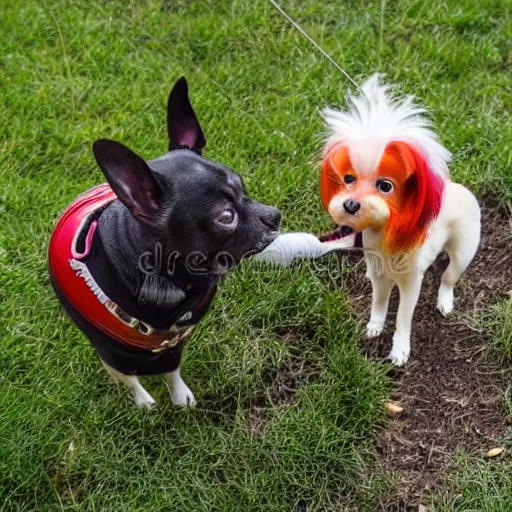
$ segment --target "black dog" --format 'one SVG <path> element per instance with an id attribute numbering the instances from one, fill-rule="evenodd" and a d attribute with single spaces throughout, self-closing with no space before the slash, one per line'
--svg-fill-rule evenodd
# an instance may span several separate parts
<path id="1" fill-rule="evenodd" d="M 74 321 L 89 338 L 110 374 L 132 389 L 137 406 L 149 406 L 155 402 L 138 380 L 137 375 L 165 374 L 171 385 L 173 404 L 194 404 L 194 396 L 180 377 L 179 368 L 184 342 L 194 326 L 207 312 L 221 275 L 240 262 L 243 257 L 263 250 L 275 237 L 280 224 L 280 210 L 256 202 L 246 195 L 242 180 L 234 171 L 200 157 L 206 141 L 189 101 L 187 82 L 182 77 L 175 85 L 169 97 L 167 112 L 169 152 L 154 160 L 147 162 L 120 143 L 103 139 L 93 144 L 95 158 L 108 182 L 87 192 L 70 205 L 58 223 L 49 246 L 50 277 L 57 295 Z"/>

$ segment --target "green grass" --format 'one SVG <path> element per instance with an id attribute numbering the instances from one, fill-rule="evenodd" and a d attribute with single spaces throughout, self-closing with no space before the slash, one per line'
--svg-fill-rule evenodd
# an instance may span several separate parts
<path id="1" fill-rule="evenodd" d="M 451 512 L 455 510 L 463 512 L 509 512 L 512 508 L 512 477 L 510 459 L 500 460 L 477 460 L 462 455 L 457 462 L 457 470 L 454 475 L 453 485 L 449 492 L 439 493 L 444 495 L 437 498 L 435 506 L 432 510 L 439 512 Z"/>
<path id="2" fill-rule="evenodd" d="M 208 139 L 206 156 L 239 170 L 255 198 L 281 206 L 286 230 L 322 231 L 330 224 L 318 199 L 316 156 L 321 149 L 319 107 L 341 103 L 348 82 L 264 1 L 43 2 L 2 0 L 0 23 L 0 316 L 0 509 L 7 511 L 98 510 L 270 511 L 372 509 L 374 497 L 381 491 L 379 479 L 367 476 L 373 455 L 370 433 L 382 419 L 380 404 L 389 391 L 384 368 L 359 354 L 358 335 L 345 295 L 332 282 L 336 261 L 328 258 L 319 266 L 303 264 L 286 271 L 262 269 L 249 262 L 227 279 L 214 307 L 187 348 L 182 374 L 200 402 L 194 411 L 175 410 L 160 379 L 150 379 L 147 386 L 161 406 L 150 414 L 135 409 L 125 391 L 112 384 L 87 342 L 64 315 L 49 287 L 44 253 L 56 216 L 76 194 L 103 180 L 90 151 L 92 141 L 103 136 L 120 140 L 148 159 L 164 152 L 166 145 L 164 106 L 172 82 L 182 74 L 188 77 L 193 102 Z M 382 21 L 380 2 L 323 2 L 306 0 L 282 3 L 357 81 L 379 69 L 431 108 L 442 140 L 454 154 L 453 175 L 481 194 L 492 189 L 502 202 L 512 199 L 511 49 L 512 27 L 507 0 L 386 1 Z M 292 358 L 301 357 L 317 371 L 288 402 L 278 402 L 267 392 L 274 373 Z M 470 494 L 492 496 L 493 481 L 507 490 L 508 459 L 490 475 L 473 465 L 460 480 Z M 261 434 L 250 436 L 247 427 L 256 406 L 262 408 L 266 426 Z"/>

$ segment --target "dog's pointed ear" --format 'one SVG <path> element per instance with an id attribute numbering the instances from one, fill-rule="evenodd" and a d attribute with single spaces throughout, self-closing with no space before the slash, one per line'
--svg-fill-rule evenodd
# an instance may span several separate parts
<path id="1" fill-rule="evenodd" d="M 149 225 L 155 225 L 163 196 L 162 190 L 149 166 L 142 158 L 119 142 L 106 139 L 101 139 L 94 142 L 93 151 L 97 162 L 108 182 L 120 200 L 130 211 L 135 218 Z"/>
<path id="2" fill-rule="evenodd" d="M 202 150 L 206 144 L 206 139 L 194 112 L 188 96 L 188 85 L 185 78 L 181 77 L 175 84 L 170 93 L 167 106 L 167 128 L 169 139 L 169 151 L 182 148 L 187 148 L 201 155 Z"/>

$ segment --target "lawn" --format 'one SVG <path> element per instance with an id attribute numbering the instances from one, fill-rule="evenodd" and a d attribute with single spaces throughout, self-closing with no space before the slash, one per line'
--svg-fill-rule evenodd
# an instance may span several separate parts
<path id="1" fill-rule="evenodd" d="M 188 78 L 192 100 L 208 140 L 205 156 L 240 171 L 251 194 L 263 202 L 281 206 L 285 230 L 321 232 L 331 225 L 318 200 L 318 157 L 324 128 L 317 110 L 341 103 L 350 83 L 265 1 L 19 1 L 0 0 L 0 290 L 0 511 L 104 510 L 109 511 L 311 511 L 377 510 L 395 476 L 373 471 L 378 457 L 373 433 L 387 426 L 383 406 L 395 386 L 386 365 L 364 356 L 359 347 L 362 330 L 345 291 L 336 284 L 341 271 L 335 255 L 316 265 L 301 262 L 286 270 L 266 269 L 249 260 L 226 279 L 211 311 L 187 346 L 182 374 L 199 402 L 194 410 L 176 410 L 160 378 L 147 379 L 147 388 L 159 402 L 156 411 L 136 410 L 126 392 L 110 380 L 84 336 L 72 325 L 53 296 L 47 273 L 46 248 L 56 217 L 74 197 L 103 179 L 90 151 L 93 140 L 105 137 L 119 140 L 150 160 L 166 151 L 165 102 L 172 84 L 181 74 Z M 288 0 L 282 4 L 358 82 L 378 69 L 431 108 L 442 140 L 454 154 L 453 175 L 480 195 L 506 206 L 512 198 L 512 69 L 512 16 L 508 0 L 395 1 L 387 2 Z M 451 485 L 434 490 L 423 500 L 435 510 L 510 511 L 511 460 L 507 453 L 497 464 L 462 452 L 450 467 Z M 502 302 L 491 316 L 480 315 L 495 335 L 504 371 L 511 364 L 510 303 Z M 511 412 L 510 389 L 503 402 Z"/>

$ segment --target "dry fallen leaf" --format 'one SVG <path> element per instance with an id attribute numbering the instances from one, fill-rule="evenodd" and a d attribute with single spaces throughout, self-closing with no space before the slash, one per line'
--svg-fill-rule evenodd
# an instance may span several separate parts
<path id="1" fill-rule="evenodd" d="M 428 512 L 428 511 L 427 507 L 423 505 L 419 505 L 418 510 L 418 512 Z"/>
<path id="2" fill-rule="evenodd" d="M 386 411 L 390 414 L 400 414 L 402 411 L 403 413 L 403 407 L 400 406 L 391 402 L 387 402 L 385 405 L 385 407 Z"/>
<path id="3" fill-rule="evenodd" d="M 502 454 L 505 450 L 505 448 L 503 447 L 498 447 L 491 449 L 487 452 L 487 456 L 490 457 L 496 457 Z"/>

